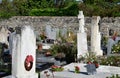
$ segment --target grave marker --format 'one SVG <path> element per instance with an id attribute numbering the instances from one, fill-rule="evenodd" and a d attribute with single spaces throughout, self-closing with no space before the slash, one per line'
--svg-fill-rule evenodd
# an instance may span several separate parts
<path id="1" fill-rule="evenodd" d="M 101 35 L 99 31 L 99 26 L 98 25 L 100 18 L 99 16 L 93 16 L 92 19 L 91 32 L 91 52 L 93 52 L 98 56 L 102 56 L 103 55 L 103 51 L 101 49 Z"/>
<path id="2" fill-rule="evenodd" d="M 8 37 L 9 33 L 8 35 L 9 31 L 6 29 L 8 28 L 2 27 L 1 26 L 0 35 L 0 42 L 2 43 L 6 43 L 8 46 L 8 40 L 7 42 Z"/>
<path id="3" fill-rule="evenodd" d="M 81 54 L 83 56 L 86 56 L 84 55 L 88 52 L 87 41 L 87 36 L 85 31 L 84 28 L 85 23 L 84 22 L 84 18 L 83 11 L 79 11 L 78 19 L 79 21 L 79 30 L 77 34 L 77 50 L 78 50 L 77 54 L 77 58 L 80 58 Z"/>
<path id="4" fill-rule="evenodd" d="M 11 43 L 12 47 L 10 51 L 12 51 L 12 76 L 4 77 L 7 78 L 38 78 L 38 76 L 35 72 L 36 60 L 36 37 L 33 30 L 30 26 L 26 25 L 22 27 L 17 27 L 16 30 L 17 31 L 12 34 L 12 38 Z"/>
<path id="5" fill-rule="evenodd" d="M 87 64 L 86 67 L 88 75 L 91 74 L 95 74 L 96 72 L 96 68 L 94 64 Z"/>

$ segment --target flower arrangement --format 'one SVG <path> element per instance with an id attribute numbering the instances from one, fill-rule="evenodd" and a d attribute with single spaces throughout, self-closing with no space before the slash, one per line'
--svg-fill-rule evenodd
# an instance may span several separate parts
<path id="1" fill-rule="evenodd" d="M 26 70 L 29 71 L 32 69 L 33 63 L 34 60 L 32 55 L 27 55 L 25 60 L 24 65 Z"/>
<path id="2" fill-rule="evenodd" d="M 77 66 L 75 66 L 75 73 L 80 73 L 80 68 Z"/>
<path id="3" fill-rule="evenodd" d="M 64 68 L 60 66 L 52 65 L 51 68 L 52 71 L 63 71 L 64 69 Z"/>
<path id="4" fill-rule="evenodd" d="M 93 61 L 93 64 L 95 64 L 95 67 L 98 68 L 99 66 L 99 65 L 97 61 Z"/>
<path id="5" fill-rule="evenodd" d="M 113 45 L 112 48 L 112 53 L 120 53 L 120 41 L 118 41 L 118 43 Z"/>
<path id="6" fill-rule="evenodd" d="M 94 64 L 97 69 L 99 66 L 99 65 L 97 61 L 89 62 L 91 61 L 87 62 L 87 64 Z"/>

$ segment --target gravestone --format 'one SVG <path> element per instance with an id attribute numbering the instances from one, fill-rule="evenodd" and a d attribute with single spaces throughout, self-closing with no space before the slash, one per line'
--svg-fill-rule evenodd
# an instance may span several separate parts
<path id="1" fill-rule="evenodd" d="M 64 28 L 60 31 L 62 31 L 62 37 L 63 35 L 66 39 L 67 34 L 67 30 L 68 29 Z"/>
<path id="2" fill-rule="evenodd" d="M 111 53 L 112 46 L 115 44 L 115 41 L 111 38 L 108 39 L 107 48 L 107 55 L 110 55 Z"/>
<path id="3" fill-rule="evenodd" d="M 111 38 L 108 39 L 107 46 L 107 55 L 111 55 L 112 53 L 112 49 L 113 45 L 117 44 L 120 39 L 120 37 L 116 37 L 116 39 L 114 40 Z"/>
<path id="4" fill-rule="evenodd" d="M 1 43 L 5 43 L 8 44 L 8 39 L 9 33 L 8 35 L 9 32 L 7 28 L 3 27 L 1 27 L 0 34 L 0 41 Z"/>
<path id="5" fill-rule="evenodd" d="M 12 51 L 12 76 L 4 77 L 7 78 L 38 78 L 38 76 L 35 72 L 36 60 L 36 37 L 32 28 L 33 27 L 31 27 L 27 25 L 26 25 L 22 27 L 17 27 L 15 32 L 11 35 L 12 37 L 11 44 L 12 42 L 12 47 L 10 51 Z"/>
<path id="6" fill-rule="evenodd" d="M 56 29 L 55 29 L 50 26 L 46 26 L 46 37 L 47 35 L 48 39 L 51 39 L 56 40 Z"/>
<path id="7" fill-rule="evenodd" d="M 83 11 L 79 11 L 78 19 L 79 21 L 79 30 L 77 34 L 77 51 L 78 49 L 77 54 L 77 58 L 80 58 L 80 56 L 85 56 L 88 51 L 87 41 L 87 37 L 84 27 L 85 23 L 84 20 L 85 22 L 84 18 Z"/>
<path id="8" fill-rule="evenodd" d="M 100 18 L 99 16 L 93 16 L 92 19 L 91 32 L 91 52 L 93 52 L 98 56 L 102 56 L 103 55 L 103 51 L 101 49 L 101 35 L 99 31 L 99 25 L 98 25 Z"/>
<path id="9" fill-rule="evenodd" d="M 116 37 L 115 43 L 119 43 L 117 42 L 120 41 L 120 37 Z"/>

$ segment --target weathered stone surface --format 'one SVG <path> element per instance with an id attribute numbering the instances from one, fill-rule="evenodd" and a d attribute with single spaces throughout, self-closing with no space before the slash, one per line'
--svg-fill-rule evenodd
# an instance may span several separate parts
<path id="1" fill-rule="evenodd" d="M 98 25 L 100 18 L 99 16 L 93 16 L 92 18 L 91 31 L 91 52 L 93 52 L 98 56 L 102 56 L 103 54 L 102 50 L 101 49 L 101 33 L 99 31 L 99 25 Z"/>
<path id="2" fill-rule="evenodd" d="M 79 21 L 79 30 L 77 34 L 77 57 L 79 60 L 80 56 L 85 56 L 88 51 L 87 40 L 87 34 L 86 34 L 84 26 L 85 24 L 84 20 L 85 21 L 83 13 L 83 11 L 79 11 L 78 19 Z"/>
<path id="3" fill-rule="evenodd" d="M 5 27 L 1 27 L 0 30 L 0 43 L 6 43 L 8 46 L 8 37 L 9 33 L 8 35 L 9 32 L 7 28 Z"/>
<path id="4" fill-rule="evenodd" d="M 10 36 L 11 38 L 10 37 L 11 41 L 10 39 L 11 46 L 10 50 L 12 54 L 12 76 L 4 77 L 7 78 L 38 78 L 38 76 L 35 72 L 36 58 L 36 37 L 32 28 L 33 27 L 28 26 L 30 25 L 25 25 L 22 27 L 18 27 L 16 28 L 16 32 L 15 32 Z"/>
<path id="5" fill-rule="evenodd" d="M 18 26 L 18 24 L 23 24 L 24 22 L 28 22 L 34 26 L 35 30 L 40 32 L 40 31 L 45 29 L 45 26 L 49 23 L 54 27 L 61 27 L 68 28 L 74 31 L 78 31 L 78 27 L 79 27 L 77 16 L 69 16 L 71 17 L 65 16 L 60 17 L 56 16 L 58 17 L 48 16 L 15 16 L 11 18 L 8 18 L 10 19 L 0 21 L 0 26 L 6 25 L 5 26 L 11 27 L 15 28 L 14 27 Z M 120 36 L 120 17 L 105 17 L 101 19 L 100 22 L 100 32 L 106 33 L 104 35 L 108 36 L 109 30 L 112 29 L 119 32 L 118 33 Z M 90 30 L 90 26 L 92 18 L 90 17 L 85 17 L 85 27 L 89 28 L 88 29 L 89 32 Z M 104 30 L 102 29 L 107 28 Z"/>

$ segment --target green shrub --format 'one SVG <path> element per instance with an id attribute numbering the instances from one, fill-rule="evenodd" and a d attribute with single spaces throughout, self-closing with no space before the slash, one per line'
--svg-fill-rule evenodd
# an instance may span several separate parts
<path id="1" fill-rule="evenodd" d="M 81 56 L 78 60 L 79 62 L 83 61 L 82 62 L 86 63 L 90 61 L 91 62 L 95 61 L 99 63 L 101 65 L 107 65 L 112 66 L 116 66 L 120 67 L 120 55 L 116 56 L 115 55 L 113 56 L 96 56 L 96 54 L 92 52 L 87 52 L 89 53 L 86 53 L 85 57 L 83 57 Z"/>
<path id="2" fill-rule="evenodd" d="M 10 18 L 13 14 L 5 11 L 1 11 L 3 12 L 0 12 L 0 18 Z"/>
<path id="3" fill-rule="evenodd" d="M 96 54 L 93 52 L 88 52 L 87 54 L 86 52 L 85 59 L 85 63 L 89 62 L 98 61 Z"/>
<path id="4" fill-rule="evenodd" d="M 57 10 L 58 9 L 52 8 L 46 8 L 44 9 L 32 9 L 29 14 L 31 16 L 54 16 L 56 14 Z"/>
<path id="5" fill-rule="evenodd" d="M 117 73 L 116 75 L 112 75 L 111 77 L 105 77 L 108 78 L 120 78 L 120 77 Z"/>
<path id="6" fill-rule="evenodd" d="M 109 56 L 105 57 L 100 57 L 99 59 L 99 63 L 102 65 L 106 65 L 115 66 L 119 66 L 120 68 L 120 56 Z"/>
<path id="7" fill-rule="evenodd" d="M 69 16 L 74 16 L 78 15 L 78 10 L 79 12 L 78 5 L 79 4 L 74 3 L 70 3 L 72 4 L 68 4 L 70 5 L 64 8 L 63 7 L 63 11 L 64 15 Z"/>
<path id="8" fill-rule="evenodd" d="M 76 57 L 77 53 L 77 49 L 76 45 L 67 43 L 63 44 L 61 44 L 53 45 L 51 49 L 52 54 L 55 55 L 58 53 L 64 53 L 66 57 L 65 58 L 67 63 L 75 62 Z"/>
<path id="9" fill-rule="evenodd" d="M 105 1 L 100 0 L 95 2 L 90 3 L 92 2 L 87 2 L 79 4 L 79 10 L 83 10 L 84 14 L 87 16 L 93 16 L 98 15 L 102 17 L 107 17 L 105 16 L 112 17 L 119 17 L 120 15 L 120 11 L 119 13 L 120 9 L 120 7 L 119 9 L 120 5 L 116 5 L 116 3 L 112 3 Z"/>
<path id="10" fill-rule="evenodd" d="M 63 8 L 45 8 L 37 9 L 39 8 L 33 9 L 29 12 L 30 17 L 31 16 L 76 16 L 78 13 L 79 8 L 78 10 L 78 4 L 74 3 L 70 3 L 69 5 Z M 74 9 L 74 10 L 73 11 L 73 9 Z"/>
<path id="11" fill-rule="evenodd" d="M 120 40 L 118 43 L 113 45 L 112 48 L 112 53 L 120 53 Z"/>

